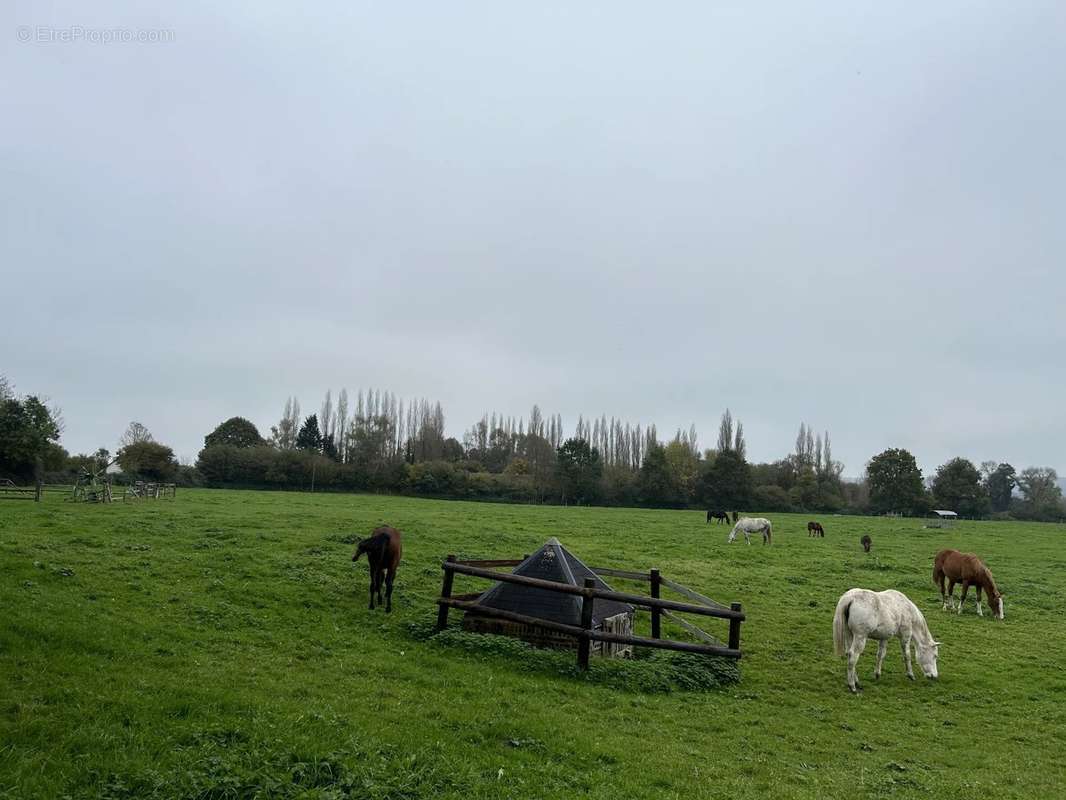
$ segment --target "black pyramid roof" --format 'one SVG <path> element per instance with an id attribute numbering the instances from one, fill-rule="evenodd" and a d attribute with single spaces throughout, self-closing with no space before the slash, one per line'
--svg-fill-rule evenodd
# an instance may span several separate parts
<path id="1" fill-rule="evenodd" d="M 580 625 L 581 597 L 523 585 L 500 582 L 479 597 L 477 604 L 572 625 Z M 562 546 L 556 538 L 552 538 L 546 544 L 515 567 L 512 574 L 582 587 L 586 578 L 593 578 L 597 588 L 607 590 L 612 589 L 576 557 Z M 610 600 L 595 599 L 593 609 L 593 626 L 598 627 L 604 619 L 623 613 L 632 613 L 634 609 L 630 605 Z"/>

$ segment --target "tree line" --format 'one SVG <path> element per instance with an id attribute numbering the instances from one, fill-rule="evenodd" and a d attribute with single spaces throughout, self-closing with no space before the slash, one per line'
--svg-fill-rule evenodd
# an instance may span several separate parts
<path id="1" fill-rule="evenodd" d="M 635 424 L 611 416 L 581 417 L 568 433 L 559 414 L 545 414 L 536 404 L 525 417 L 486 412 L 458 438 L 447 436 L 442 404 L 422 398 L 404 401 L 386 390 L 328 393 L 314 413 L 303 415 L 298 398 L 288 397 L 278 421 L 264 437 L 252 422 L 240 416 L 225 420 L 206 435 L 195 465 L 179 465 L 170 447 L 156 441 L 141 423 L 130 423 L 113 455 L 104 447 L 92 454 L 69 455 L 58 443 L 62 429 L 61 413 L 36 396 L 16 397 L 9 383 L 0 378 L 0 477 L 69 481 L 115 462 L 122 470 L 117 480 L 147 479 L 217 487 L 397 492 L 436 497 L 524 502 L 687 508 L 700 507 L 742 511 L 924 515 L 941 507 L 971 518 L 999 516 L 1052 521 L 1066 518 L 1066 509 L 1054 469 L 1034 466 L 1017 472 L 1010 464 L 989 461 L 977 466 L 962 457 L 948 461 L 926 480 L 910 452 L 893 448 L 872 457 L 861 480 L 843 479 L 843 464 L 833 458 L 831 435 L 801 422 L 792 451 L 772 463 L 748 463 L 744 425 L 727 409 L 722 415 L 714 447 L 701 449 L 694 425 L 662 440 L 654 424 Z"/>

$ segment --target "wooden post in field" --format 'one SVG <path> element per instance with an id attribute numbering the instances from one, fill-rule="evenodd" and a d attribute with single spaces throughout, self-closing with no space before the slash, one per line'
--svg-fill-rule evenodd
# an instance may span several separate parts
<path id="1" fill-rule="evenodd" d="M 454 579 L 454 572 L 445 568 L 441 593 L 441 597 L 446 598 L 450 598 Z M 449 605 L 441 604 L 438 609 L 437 630 L 444 630 L 448 623 Z M 446 562 L 454 563 L 456 560 L 456 556 L 451 554 L 446 557 Z"/>
<path id="2" fill-rule="evenodd" d="M 651 610 L 651 638 L 656 639 L 661 639 L 661 609 L 654 607 Z M 651 598 L 660 599 L 661 583 L 661 578 L 659 569 L 650 569 Z"/>
<path id="3" fill-rule="evenodd" d="M 592 627 L 594 598 L 587 593 L 582 596 L 581 619 L 581 627 L 585 633 L 579 638 L 578 655 L 578 665 L 580 669 L 587 670 L 589 666 L 591 640 L 587 633 Z M 595 588 L 595 578 L 584 578 L 584 586 L 586 590 Z"/>
<path id="4" fill-rule="evenodd" d="M 729 626 L 729 634 L 728 645 L 730 649 L 738 650 L 740 646 L 740 625 L 741 623 L 739 619 L 730 619 Z M 734 612 L 742 612 L 742 605 L 737 602 L 733 602 L 730 607 Z"/>
<path id="5" fill-rule="evenodd" d="M 38 480 L 35 487 L 35 491 L 34 500 L 39 503 L 41 501 L 43 486 L 43 482 L 40 480 Z"/>

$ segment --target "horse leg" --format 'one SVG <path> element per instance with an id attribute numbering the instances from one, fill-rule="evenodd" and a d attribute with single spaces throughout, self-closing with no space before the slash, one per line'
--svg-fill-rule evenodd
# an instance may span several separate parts
<path id="1" fill-rule="evenodd" d="M 910 648 L 910 639 L 901 637 L 900 640 L 901 648 L 906 667 L 906 673 L 908 678 L 913 681 L 915 678 L 912 666 Z"/>
<path id="2" fill-rule="evenodd" d="M 878 641 L 878 648 L 876 666 L 874 676 L 875 679 L 880 679 L 882 672 L 882 666 L 887 650 L 887 640 L 883 639 Z"/>
<path id="3" fill-rule="evenodd" d="M 369 603 L 369 609 L 374 610 L 375 606 L 374 602 L 375 586 L 375 572 L 371 569 L 370 578 Z"/>
<path id="4" fill-rule="evenodd" d="M 981 598 L 982 586 L 979 584 L 975 584 L 975 597 L 976 601 L 977 613 L 979 617 L 983 617 L 981 605 Z"/>
<path id="5" fill-rule="evenodd" d="M 966 595 L 967 595 L 970 583 L 969 581 L 964 579 L 962 583 L 962 589 L 959 603 L 957 609 L 957 614 L 960 615 L 962 613 Z"/>
<path id="6" fill-rule="evenodd" d="M 948 602 L 945 584 L 945 575 L 941 572 L 938 578 L 938 584 L 942 599 L 942 610 L 948 610 Z"/>
<path id="7" fill-rule="evenodd" d="M 857 662 L 865 647 L 866 641 L 865 635 L 859 634 L 854 634 L 848 653 L 848 660 L 847 677 L 850 690 L 855 694 L 862 689 L 857 677 L 856 668 Z"/>
<path id="8" fill-rule="evenodd" d="M 954 579 L 949 579 L 948 583 L 947 598 L 947 606 L 949 610 L 954 610 L 954 590 L 956 582 Z"/>
<path id="9" fill-rule="evenodd" d="M 391 599 L 396 568 L 390 568 L 385 578 L 386 586 L 386 613 L 391 613 Z"/>
<path id="10" fill-rule="evenodd" d="M 744 531 L 745 539 L 747 544 L 750 546 L 751 543 L 750 538 L 750 532 L 746 531 Z"/>

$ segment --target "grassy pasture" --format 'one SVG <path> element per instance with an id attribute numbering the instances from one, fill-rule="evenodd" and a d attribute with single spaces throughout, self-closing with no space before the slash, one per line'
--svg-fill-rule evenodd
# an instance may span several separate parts
<path id="1" fill-rule="evenodd" d="M 808 539 L 805 516 L 775 514 L 775 546 L 724 544 L 728 527 L 705 524 L 700 512 L 510 506 L 367 496 L 182 490 L 175 501 L 99 506 L 66 503 L 50 494 L 42 504 L 0 502 L 0 798 L 527 798 L 998 797 L 1056 797 L 1066 785 L 1066 576 L 1062 526 L 1014 523 L 961 523 L 951 531 L 922 530 L 920 521 L 825 517 L 826 539 Z M 554 534 L 589 564 L 635 569 L 659 566 L 664 574 L 724 602 L 740 600 L 746 612 L 740 682 L 718 690 L 653 692 L 580 676 L 519 652 L 449 646 L 411 633 L 434 616 L 444 554 L 503 558 L 529 552 Z M 872 681 L 874 646 L 859 665 L 866 692 L 856 698 L 846 691 L 843 662 L 831 653 L 831 617 L 838 595 L 852 586 L 901 589 L 922 608 L 941 647 L 940 682 L 906 681 L 897 645 L 890 648 L 881 682 Z M 971 601 L 961 618 L 941 611 L 931 579 L 932 554 L 947 545 L 985 556 L 1007 598 L 1005 622 L 977 618 Z M 391 616 L 366 610 L 366 562 L 352 565 L 350 540 L 383 520 L 402 528 L 407 540 Z M 865 532 L 874 537 L 873 553 L 864 555 L 857 540 Z M 459 578 L 456 592 L 487 585 Z M 705 621 L 724 638 L 725 623 Z"/>

